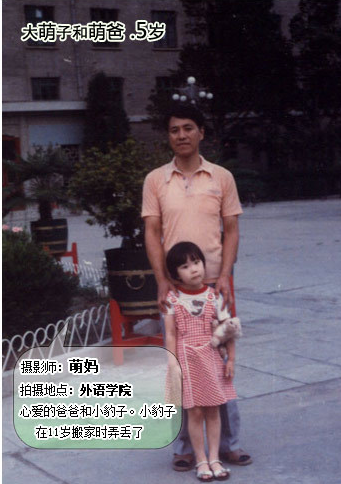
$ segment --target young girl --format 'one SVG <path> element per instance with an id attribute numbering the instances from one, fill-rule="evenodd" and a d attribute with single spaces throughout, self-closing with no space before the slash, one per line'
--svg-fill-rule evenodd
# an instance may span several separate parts
<path id="1" fill-rule="evenodd" d="M 178 359 L 182 368 L 183 384 L 182 407 L 188 410 L 188 430 L 196 459 L 197 477 L 200 481 L 209 482 L 213 480 L 225 480 L 229 478 L 230 470 L 223 468 L 218 457 L 220 437 L 220 419 L 219 406 L 224 403 L 237 397 L 233 385 L 235 349 L 234 340 L 230 340 L 227 344 L 228 360 L 226 366 L 217 349 L 211 345 L 213 319 L 223 320 L 228 317 L 227 309 L 221 310 L 222 304 L 222 297 L 216 298 L 213 289 L 203 283 L 205 272 L 205 258 L 199 247 L 190 242 L 180 242 L 172 247 L 167 255 L 166 262 L 167 268 L 172 278 L 178 282 L 177 288 L 178 294 L 170 292 L 167 299 L 170 306 L 165 317 L 166 339 L 166 346 Z M 204 420 L 206 424 L 206 430 L 209 453 L 207 460 L 204 444 Z M 178 366 L 174 358 L 170 358 L 170 367 L 168 371 L 176 373 Z"/>

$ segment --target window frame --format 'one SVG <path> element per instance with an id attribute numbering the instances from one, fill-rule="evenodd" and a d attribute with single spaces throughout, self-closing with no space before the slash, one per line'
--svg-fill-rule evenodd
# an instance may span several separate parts
<path id="1" fill-rule="evenodd" d="M 32 99 L 34 101 L 53 101 L 60 100 L 60 77 L 31 77 L 31 81 Z M 42 86 L 42 82 L 40 86 L 36 85 L 34 85 L 36 80 L 37 81 L 45 81 L 47 80 L 53 80 L 57 81 L 55 86 L 57 95 L 56 97 L 44 96 L 43 95 L 37 96 L 36 95 L 38 89 L 39 87 L 41 94 L 43 88 L 52 88 L 48 86 Z"/>
<path id="2" fill-rule="evenodd" d="M 100 21 L 105 23 L 114 22 L 118 21 L 119 15 L 119 9 L 115 8 L 90 7 L 90 22 L 96 22 Z M 121 47 L 122 42 L 111 42 L 107 41 L 105 42 L 92 42 L 91 44 L 93 48 L 100 49 L 117 49 Z M 94 12 L 101 12 L 106 12 L 111 12 L 109 11 L 115 12 L 114 18 L 100 18 L 94 19 Z"/>
<path id="3" fill-rule="evenodd" d="M 156 83 L 155 82 L 156 89 L 156 93 L 162 95 L 162 94 L 166 95 L 174 93 L 177 88 L 171 76 L 157 76 L 155 77 Z M 161 83 L 165 81 L 165 80 L 169 81 L 168 84 L 170 85 L 166 86 L 161 86 Z M 168 82 L 164 83 L 167 84 L 167 83 Z"/>
<path id="4" fill-rule="evenodd" d="M 178 40 L 177 25 L 177 12 L 174 10 L 152 10 L 151 13 L 152 22 L 160 22 L 166 23 L 166 33 L 164 37 L 160 40 L 156 42 L 153 42 L 153 48 L 157 50 L 172 50 L 179 49 L 178 44 L 179 44 Z M 169 39 L 169 26 L 166 18 L 168 14 L 171 18 L 171 27 L 173 27 L 173 32 L 170 34 L 174 37 Z"/>
<path id="5" fill-rule="evenodd" d="M 44 21 L 48 22 L 50 21 L 54 22 L 55 14 L 54 10 L 54 6 L 48 5 L 37 5 L 26 4 L 24 7 L 24 12 L 26 25 L 31 22 L 34 27 L 40 22 Z M 39 40 L 35 41 L 36 40 L 28 39 L 27 42 L 27 46 L 32 47 L 49 47 L 57 45 L 55 42 L 44 42 Z M 49 13 L 42 16 L 42 18 L 33 17 L 28 15 L 28 9 L 38 9 L 42 10 L 49 11 Z"/>

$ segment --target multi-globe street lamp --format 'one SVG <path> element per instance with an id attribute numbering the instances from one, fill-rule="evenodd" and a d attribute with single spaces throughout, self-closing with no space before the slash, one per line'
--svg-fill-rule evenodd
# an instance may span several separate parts
<path id="1" fill-rule="evenodd" d="M 178 88 L 176 93 L 171 96 L 174 101 L 186 102 L 188 98 L 192 104 L 196 104 L 196 101 L 199 99 L 203 100 L 206 99 L 210 100 L 213 99 L 213 94 L 210 92 L 206 92 L 206 88 L 201 88 L 195 84 L 196 80 L 193 76 L 187 77 L 187 82 L 188 86 L 182 88 Z"/>

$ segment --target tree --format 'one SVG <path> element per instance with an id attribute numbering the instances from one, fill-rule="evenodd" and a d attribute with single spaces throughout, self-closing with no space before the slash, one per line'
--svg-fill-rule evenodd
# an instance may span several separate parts
<path id="1" fill-rule="evenodd" d="M 70 192 L 79 202 L 83 209 L 87 211 L 91 217 L 87 222 L 91 224 L 96 223 L 104 227 L 106 235 L 123 237 L 126 243 L 133 247 L 141 247 L 143 240 L 143 221 L 141 217 L 142 193 L 143 182 L 146 175 L 152 170 L 164 162 L 166 153 L 165 149 L 155 147 L 153 151 L 147 150 L 143 144 L 129 138 L 125 142 L 110 148 L 108 152 L 104 153 L 95 148 L 87 151 L 78 164 L 76 173 L 70 182 Z"/>
<path id="2" fill-rule="evenodd" d="M 341 30 L 339 19 L 340 0 L 300 0 L 298 14 L 291 20 L 290 27 L 292 39 L 295 45 L 297 75 L 299 87 L 298 108 L 301 113 L 297 120 L 296 133 L 296 142 L 301 154 L 301 163 L 310 165 L 314 169 L 324 169 L 332 165 L 335 160 L 337 147 L 340 149 L 341 127 Z"/>
<path id="3" fill-rule="evenodd" d="M 21 158 L 18 163 L 10 160 L 4 160 L 2 164 L 15 182 L 8 187 L 3 192 L 3 216 L 7 215 L 14 207 L 38 204 L 38 209 L 41 220 L 52 220 L 52 204 L 55 203 L 65 207 L 70 207 L 72 204 L 67 193 L 67 188 L 65 182 L 73 173 L 74 167 L 72 163 L 60 147 L 50 145 L 46 147 L 40 146 L 35 146 L 33 153 L 29 153 L 26 159 Z M 24 194 L 20 189 L 24 182 L 29 182 Z"/>
<path id="4" fill-rule="evenodd" d="M 84 146 L 87 148 L 96 147 L 105 153 L 108 149 L 108 143 L 114 146 L 125 141 L 129 132 L 129 122 L 122 104 L 122 100 L 115 83 L 116 79 L 108 77 L 104 72 L 99 72 L 90 80 L 88 89 L 87 102 L 87 108 L 85 116 L 84 141 Z"/>
<path id="5" fill-rule="evenodd" d="M 240 132 L 240 127 L 250 123 L 250 113 L 257 114 L 257 123 L 281 123 L 294 102 L 294 77 L 293 62 L 290 45 L 281 33 L 279 16 L 272 11 L 273 0 L 182 0 L 185 12 L 190 20 L 187 27 L 188 32 L 196 38 L 195 42 L 185 45 L 180 53 L 178 70 L 170 74 L 173 82 L 184 83 L 189 74 L 195 76 L 199 85 L 206 86 L 215 95 L 210 109 L 215 131 L 222 142 L 227 134 Z M 154 115 L 158 110 L 157 102 L 164 109 L 160 99 L 154 91 L 149 112 Z"/>

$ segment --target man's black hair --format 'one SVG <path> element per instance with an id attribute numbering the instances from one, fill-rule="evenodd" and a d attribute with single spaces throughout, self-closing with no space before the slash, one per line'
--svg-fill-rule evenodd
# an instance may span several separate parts
<path id="1" fill-rule="evenodd" d="M 199 247 L 195 244 L 191 242 L 179 242 L 172 247 L 169 251 L 166 258 L 166 265 L 170 275 L 175 280 L 179 280 L 177 268 L 186 263 L 188 258 L 192 261 L 200 259 L 205 267 L 205 259 L 204 255 Z"/>
<path id="2" fill-rule="evenodd" d="M 189 119 L 196 123 L 199 129 L 204 128 L 204 117 L 202 113 L 197 108 L 192 105 L 188 104 L 182 105 L 184 104 L 177 104 L 173 105 L 167 113 L 164 122 L 165 128 L 168 132 L 169 122 L 172 117 L 183 119 Z"/>

